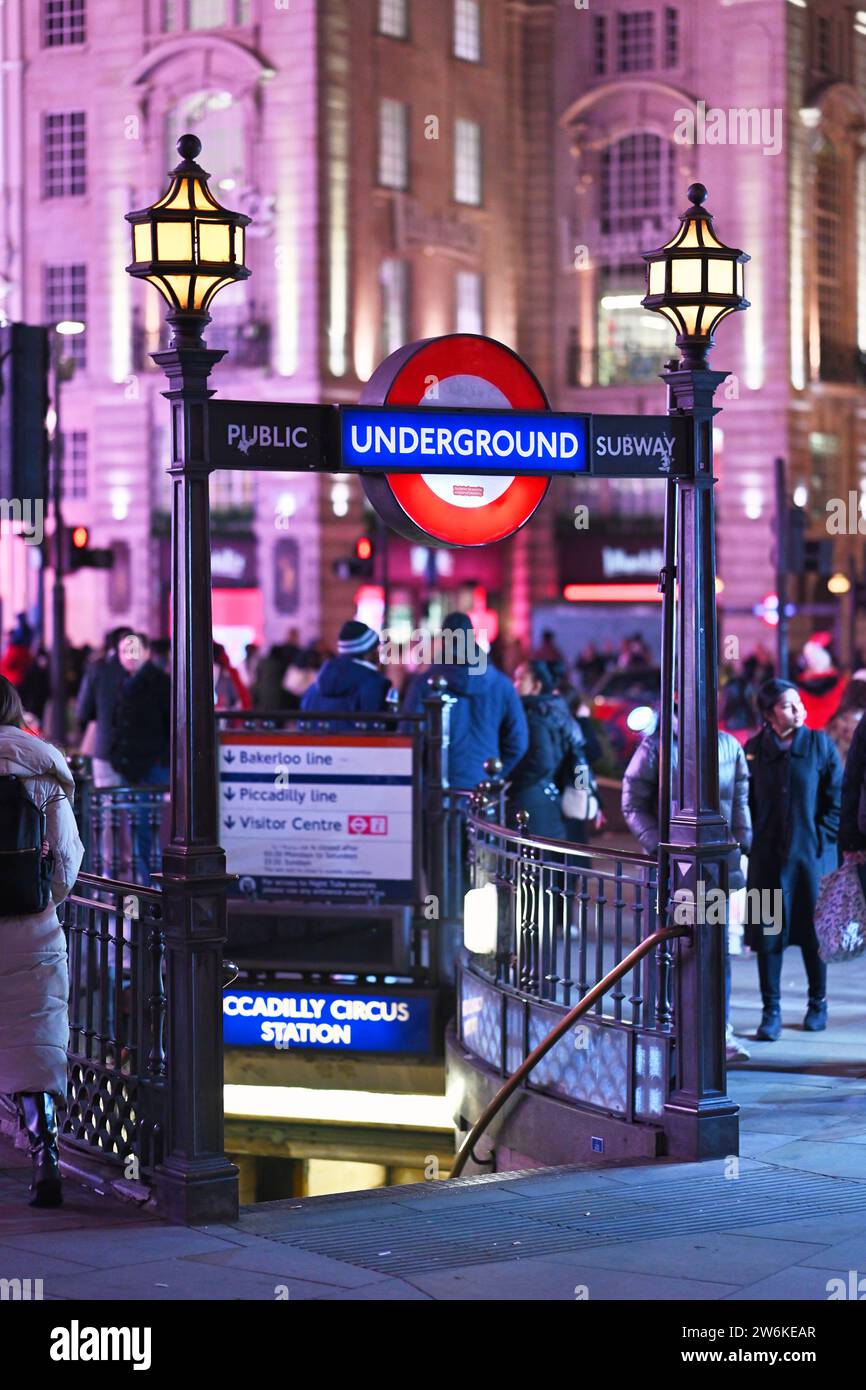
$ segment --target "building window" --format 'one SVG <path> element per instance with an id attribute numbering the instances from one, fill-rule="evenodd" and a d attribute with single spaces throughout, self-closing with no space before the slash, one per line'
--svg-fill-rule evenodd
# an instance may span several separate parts
<path id="1" fill-rule="evenodd" d="M 457 333 L 484 334 L 483 276 L 477 272 L 460 270 L 456 276 L 456 329 Z"/>
<path id="2" fill-rule="evenodd" d="M 380 105 L 379 134 L 379 182 L 381 186 L 402 190 L 409 187 L 409 113 L 407 104 L 390 98 L 384 98 Z"/>
<path id="3" fill-rule="evenodd" d="M 88 432 L 75 430 L 63 433 L 62 494 L 65 500 L 84 500 L 88 494 L 88 475 L 87 471 L 88 451 Z"/>
<path id="4" fill-rule="evenodd" d="M 600 219 L 603 234 L 660 232 L 666 228 L 673 202 L 675 163 L 675 146 L 655 134 L 642 133 L 625 137 L 611 145 L 603 152 L 601 160 Z"/>
<path id="5" fill-rule="evenodd" d="M 43 289 L 44 319 L 47 324 L 55 324 L 66 319 L 87 323 L 87 267 L 83 264 L 45 265 Z M 66 337 L 63 346 L 63 355 L 71 359 L 77 368 L 82 369 L 87 365 L 87 331 Z"/>
<path id="6" fill-rule="evenodd" d="M 401 39 L 407 39 L 409 32 L 408 0 L 379 0 L 378 7 L 378 30 L 380 34 Z"/>
<path id="7" fill-rule="evenodd" d="M 409 270 L 407 262 L 395 258 L 383 261 L 380 272 L 381 303 L 382 355 L 388 356 L 406 343 L 409 336 Z"/>
<path id="8" fill-rule="evenodd" d="M 617 64 L 619 72 L 633 72 L 649 70 L 655 66 L 655 15 L 653 11 L 637 11 L 617 14 Z"/>
<path id="9" fill-rule="evenodd" d="M 85 0 L 43 0 L 43 47 L 63 46 L 84 43 L 86 37 Z"/>
<path id="10" fill-rule="evenodd" d="M 478 0 L 454 0 L 453 25 L 453 56 L 466 61 L 477 63 L 481 61 L 481 6 Z"/>
<path id="11" fill-rule="evenodd" d="M 630 262 L 625 264 L 603 265 L 600 270 L 597 330 L 598 351 L 594 379 L 603 386 L 654 381 L 671 351 L 670 326 L 663 318 L 647 313 L 640 305 L 645 292 L 645 268 L 642 262 Z"/>
<path id="12" fill-rule="evenodd" d="M 664 68 L 676 68 L 680 61 L 679 28 L 679 13 L 676 8 L 669 6 L 665 8 L 664 21 Z"/>
<path id="13" fill-rule="evenodd" d="M 43 196 L 47 198 L 84 195 L 86 191 L 86 116 L 84 112 L 45 113 L 42 118 L 42 144 Z"/>
<path id="14" fill-rule="evenodd" d="M 593 69 L 595 75 L 604 75 L 607 68 L 607 29 L 606 16 L 595 16 L 593 21 L 594 53 Z"/>
<path id="15" fill-rule="evenodd" d="M 243 26 L 251 23 L 250 0 L 163 0 L 162 11 L 162 28 L 164 32 L 173 32 L 181 29 L 202 30 L 226 26 Z"/>
<path id="16" fill-rule="evenodd" d="M 826 16 L 815 16 L 815 65 L 818 72 L 825 75 L 832 75 L 834 68 L 833 21 Z"/>
<path id="17" fill-rule="evenodd" d="M 482 202 L 482 138 L 481 127 L 479 123 L 461 118 L 456 121 L 455 132 L 454 194 L 456 202 L 479 207 Z"/>

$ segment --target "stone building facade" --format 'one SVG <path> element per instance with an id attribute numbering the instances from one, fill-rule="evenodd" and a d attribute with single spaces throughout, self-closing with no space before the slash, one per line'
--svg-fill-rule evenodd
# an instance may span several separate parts
<path id="1" fill-rule="evenodd" d="M 522 198 L 517 171 L 534 166 L 526 145 L 527 105 L 545 92 L 545 70 L 525 61 L 537 6 L 500 0 L 200 0 L 11 0 L 1 12 L 3 159 L 0 239 L 6 317 L 38 324 L 78 317 L 87 331 L 71 342 L 77 368 L 63 395 L 65 520 L 90 525 L 93 544 L 115 551 L 111 572 L 82 571 L 68 578 L 70 640 L 97 642 L 105 629 L 125 620 L 156 633 L 168 631 L 167 408 L 149 354 L 164 342 L 161 300 L 124 273 L 130 257 L 125 211 L 150 204 L 165 186 L 177 136 L 187 129 L 199 134 L 217 198 L 253 217 L 247 248 L 253 278 L 217 298 L 207 344 L 230 350 L 213 381 L 224 398 L 351 402 L 381 357 L 408 340 L 456 330 L 485 332 L 520 349 L 518 303 Z M 281 641 L 289 627 L 330 642 L 354 603 L 358 584 L 335 577 L 334 565 L 370 525 L 357 479 L 234 474 L 212 478 L 215 628 L 239 650 L 244 640 Z M 487 565 L 444 561 L 439 570 L 442 605 L 494 597 L 506 622 L 524 623 L 541 578 L 523 540 Z M 405 621 L 423 617 L 424 560 L 391 543 L 392 587 Z M 33 605 L 34 577 L 18 544 L 4 548 L 2 583 L 8 607 Z"/>

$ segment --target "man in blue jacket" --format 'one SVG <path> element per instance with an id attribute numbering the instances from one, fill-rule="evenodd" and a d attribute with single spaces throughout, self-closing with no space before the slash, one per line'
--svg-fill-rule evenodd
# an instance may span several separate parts
<path id="1" fill-rule="evenodd" d="M 455 612 L 447 616 L 442 625 L 444 663 L 430 667 L 426 680 L 413 680 L 405 704 L 405 713 L 417 713 L 431 692 L 428 681 L 440 677 L 445 680 L 447 693 L 456 700 L 450 711 L 450 743 L 448 753 L 448 777 L 451 788 L 472 789 L 485 778 L 484 761 L 493 758 L 501 759 L 504 777 L 516 766 L 528 748 L 529 738 L 526 718 L 519 698 L 510 680 L 489 662 L 474 659 L 483 655 L 475 640 L 471 619 L 466 614 Z"/>
<path id="2" fill-rule="evenodd" d="M 353 620 L 343 624 L 339 636 L 337 657 L 329 659 L 322 668 L 316 680 L 305 693 L 301 702 L 302 710 L 316 713 L 365 712 L 375 713 L 384 710 L 390 701 L 391 684 L 383 674 L 379 664 L 379 635 L 361 622 Z"/>

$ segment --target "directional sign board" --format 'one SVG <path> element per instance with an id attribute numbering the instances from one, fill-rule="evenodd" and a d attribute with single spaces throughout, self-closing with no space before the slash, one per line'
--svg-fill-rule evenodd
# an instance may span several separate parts
<path id="1" fill-rule="evenodd" d="M 593 415 L 591 423 L 591 475 L 597 477 L 636 477 L 675 476 L 687 471 L 691 457 L 692 443 L 692 421 L 689 417 L 666 416 L 658 417 Z"/>
<path id="2" fill-rule="evenodd" d="M 229 871 L 240 876 L 233 894 L 253 901 L 314 899 L 321 902 L 411 903 L 415 898 L 413 822 L 414 783 L 412 738 L 382 735 L 251 733 L 227 730 L 221 732 L 219 755 L 220 832 Z"/>
<path id="3" fill-rule="evenodd" d="M 250 469 L 285 471 L 341 471 L 336 407 L 329 405 L 294 404 L 255 402 L 238 402 L 214 399 L 207 406 L 209 461 L 217 469 Z"/>

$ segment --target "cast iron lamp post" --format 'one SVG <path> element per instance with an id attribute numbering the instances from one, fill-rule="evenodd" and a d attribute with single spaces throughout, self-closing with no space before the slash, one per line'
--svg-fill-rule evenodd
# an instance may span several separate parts
<path id="1" fill-rule="evenodd" d="M 177 142 L 181 161 L 172 172 L 170 189 L 153 207 L 126 216 L 133 229 L 133 261 L 127 272 L 156 286 L 169 304 L 170 349 L 152 355 L 168 376 L 172 423 L 172 617 L 171 834 L 161 874 L 166 940 L 167 1053 L 169 1110 L 165 1160 L 157 1171 L 159 1206 L 172 1218 L 187 1222 L 229 1219 L 237 1213 L 237 1170 L 224 1156 L 222 1001 L 222 951 L 226 936 L 226 865 L 219 839 L 214 702 L 207 406 L 209 373 L 225 352 L 208 349 L 201 336 L 210 320 L 208 307 L 221 288 L 250 274 L 244 263 L 244 229 L 250 218 L 221 208 L 207 188 L 208 175 L 195 161 L 202 147 L 197 137 L 187 133 Z"/>
<path id="2" fill-rule="evenodd" d="M 720 809 L 717 692 L 718 686 L 713 449 L 714 392 L 729 373 L 710 370 L 708 360 L 715 328 L 726 315 L 749 306 L 743 294 L 744 252 L 725 246 L 714 234 L 712 217 L 702 206 L 708 190 L 698 183 L 688 189 L 691 206 L 682 216 L 680 230 L 664 247 L 643 256 L 648 265 L 648 293 L 642 305 L 667 317 L 676 329 L 682 360 L 667 362 L 668 413 L 693 419 L 692 447 L 687 467 L 669 480 L 666 506 L 660 764 L 660 828 L 659 879 L 664 925 L 679 902 L 696 906 L 684 910 L 691 923 L 690 935 L 676 942 L 677 1077 L 666 1109 L 665 1124 L 670 1154 L 697 1159 L 738 1153 L 737 1108 L 726 1094 L 725 1045 L 725 939 L 728 893 L 726 857 L 735 847 Z M 674 683 L 678 702 L 677 766 L 671 778 L 671 753 Z M 725 912 L 701 911 L 700 903 L 714 904 L 713 892 L 724 894 Z"/>

